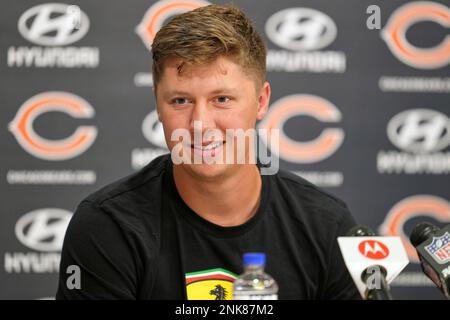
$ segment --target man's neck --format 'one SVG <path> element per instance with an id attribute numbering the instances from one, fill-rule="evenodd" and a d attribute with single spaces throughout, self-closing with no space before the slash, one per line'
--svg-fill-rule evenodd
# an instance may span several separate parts
<path id="1" fill-rule="evenodd" d="M 226 177 L 221 177 L 218 181 L 198 179 L 181 167 L 175 165 L 173 168 L 173 174 L 177 190 L 183 200 L 193 211 L 206 220 L 221 226 L 235 226 L 243 224 L 251 218 L 256 212 L 259 206 L 262 184 L 261 176 L 256 165 L 243 165 L 233 175 Z"/>

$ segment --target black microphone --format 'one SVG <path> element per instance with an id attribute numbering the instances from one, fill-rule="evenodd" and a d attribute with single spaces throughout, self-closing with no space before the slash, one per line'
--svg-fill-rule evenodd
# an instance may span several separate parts
<path id="1" fill-rule="evenodd" d="M 441 229 L 429 223 L 424 222 L 416 225 L 410 236 L 410 240 L 412 244 L 416 249 L 421 263 L 421 267 L 426 276 L 434 282 L 437 287 L 441 290 L 446 298 L 450 300 L 450 224 Z"/>
<path id="2" fill-rule="evenodd" d="M 365 298 L 368 300 L 393 300 L 392 296 L 390 292 L 390 288 L 388 283 L 386 279 L 387 273 L 386 269 L 380 265 L 374 265 L 367 268 L 362 272 L 361 277 L 366 286 Z M 368 227 L 361 225 L 357 225 L 349 230 L 347 233 L 347 236 L 354 237 L 369 237 L 376 236 L 375 232 Z M 374 270 L 380 270 L 378 286 L 374 288 L 371 279 Z"/>
<path id="3" fill-rule="evenodd" d="M 353 227 L 347 232 L 346 236 L 363 236 L 367 237 L 376 236 L 375 232 L 373 230 L 366 226 L 362 225 L 357 225 Z"/>

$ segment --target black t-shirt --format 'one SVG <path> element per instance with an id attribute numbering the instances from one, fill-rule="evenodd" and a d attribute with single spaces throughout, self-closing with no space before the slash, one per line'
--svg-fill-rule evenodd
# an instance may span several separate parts
<path id="1" fill-rule="evenodd" d="M 275 279 L 279 287 L 278 299 L 353 299 L 359 296 L 345 266 L 337 244 L 337 237 L 346 233 L 355 223 L 344 203 L 296 175 L 281 170 L 275 175 L 263 175 L 260 206 L 254 216 L 244 224 L 233 227 L 222 227 L 205 220 L 189 208 L 177 192 L 172 173 L 173 166 L 169 154 L 158 158 L 138 172 L 98 191 L 81 202 L 73 216 L 66 233 L 62 252 L 57 299 L 232 299 L 232 284 L 237 275 L 243 273 L 242 254 L 248 252 L 265 252 L 267 257 L 265 271 Z M 67 282 L 73 281 L 71 265 L 79 266 L 81 288 L 68 289 Z"/>

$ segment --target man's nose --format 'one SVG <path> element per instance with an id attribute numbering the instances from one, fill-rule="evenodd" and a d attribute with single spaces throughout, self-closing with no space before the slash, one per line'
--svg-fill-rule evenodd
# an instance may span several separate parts
<path id="1" fill-rule="evenodd" d="M 199 120 L 203 129 L 212 128 L 214 128 L 214 123 L 213 114 L 208 105 L 207 101 L 201 100 L 197 100 L 192 109 L 191 117 L 190 122 L 190 127 L 193 131 L 194 127 L 194 122 L 197 122 L 197 126 L 198 126 Z"/>

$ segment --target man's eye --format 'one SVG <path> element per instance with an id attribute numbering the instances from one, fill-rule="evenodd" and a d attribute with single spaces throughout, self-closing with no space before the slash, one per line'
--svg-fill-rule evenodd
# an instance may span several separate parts
<path id="1" fill-rule="evenodd" d="M 220 96 L 216 98 L 216 101 L 221 104 L 223 104 L 229 102 L 231 100 L 230 97 L 224 96 Z"/>
<path id="2" fill-rule="evenodd" d="M 183 105 L 189 103 L 189 100 L 185 98 L 175 98 L 172 100 L 172 104 L 181 105 Z"/>

